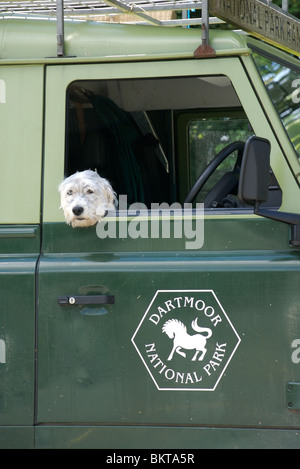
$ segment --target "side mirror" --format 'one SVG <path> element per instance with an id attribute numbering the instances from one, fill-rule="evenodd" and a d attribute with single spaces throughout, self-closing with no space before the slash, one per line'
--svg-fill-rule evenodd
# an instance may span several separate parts
<path id="1" fill-rule="evenodd" d="M 270 175 L 270 153 L 271 147 L 269 141 L 260 137 L 252 136 L 246 142 L 244 149 L 240 173 L 238 193 L 239 199 L 248 204 L 253 204 L 257 205 L 268 200 L 268 196 Z"/>
<path id="2" fill-rule="evenodd" d="M 268 209 L 260 209 L 259 205 L 263 202 L 267 201 L 268 197 L 270 174 L 270 143 L 268 140 L 254 136 L 252 136 L 246 142 L 242 159 L 238 192 L 239 199 L 247 203 L 255 206 L 254 213 L 257 215 L 282 222 L 290 225 L 291 231 L 290 245 L 300 247 L 300 215 L 291 213 L 275 211 Z"/>

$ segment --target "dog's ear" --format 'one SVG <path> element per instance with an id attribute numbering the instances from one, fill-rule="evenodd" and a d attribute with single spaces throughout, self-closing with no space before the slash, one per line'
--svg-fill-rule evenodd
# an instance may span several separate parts
<path id="1" fill-rule="evenodd" d="M 63 190 L 63 186 L 64 180 L 63 182 L 59 184 L 58 188 L 57 188 L 59 193 L 61 194 L 62 190 Z"/>
<path id="2" fill-rule="evenodd" d="M 104 190 L 108 205 L 112 206 L 109 208 L 113 209 L 117 207 L 118 203 L 117 204 L 116 194 L 113 190 L 110 184 L 107 180 L 104 180 Z"/>
<path id="3" fill-rule="evenodd" d="M 64 179 L 58 186 L 57 188 L 59 193 L 61 194 L 66 184 L 66 179 Z"/>

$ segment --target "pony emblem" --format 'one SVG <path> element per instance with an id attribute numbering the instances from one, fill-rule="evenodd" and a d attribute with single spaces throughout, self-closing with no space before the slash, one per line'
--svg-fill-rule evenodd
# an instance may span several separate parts
<path id="1" fill-rule="evenodd" d="M 152 380 L 159 391 L 214 391 L 225 372 L 241 340 L 238 334 L 213 290 L 157 290 L 151 300 L 131 340 Z"/>
<path id="2" fill-rule="evenodd" d="M 188 335 L 186 326 L 180 321 L 176 319 L 170 319 L 164 324 L 162 328 L 162 332 L 167 334 L 168 338 L 173 339 L 173 347 L 169 356 L 167 360 L 170 361 L 173 357 L 175 352 L 182 356 L 186 359 L 186 353 L 181 350 L 182 348 L 188 350 L 196 350 L 196 351 L 191 361 L 196 361 L 199 353 L 202 352 L 198 359 L 200 361 L 202 361 L 207 351 L 206 346 L 207 339 L 211 337 L 212 333 L 211 329 L 199 327 L 197 323 L 197 317 L 191 324 L 193 330 L 198 333 L 193 335 Z"/>

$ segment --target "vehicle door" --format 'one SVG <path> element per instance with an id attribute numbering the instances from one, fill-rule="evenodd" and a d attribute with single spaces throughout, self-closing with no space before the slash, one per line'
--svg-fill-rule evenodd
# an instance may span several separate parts
<path id="1" fill-rule="evenodd" d="M 41 443 L 51 435 L 53 445 L 59 446 L 62 436 L 71 445 L 95 445 L 113 447 L 121 443 L 127 445 L 134 434 L 134 445 L 208 445 L 218 445 L 217 440 L 211 441 L 209 426 L 217 427 L 217 439 L 224 434 L 223 427 L 263 428 L 265 437 L 272 441 L 268 429 L 298 427 L 299 417 L 288 410 L 285 402 L 287 382 L 295 378 L 290 352 L 291 329 L 297 330 L 296 305 L 298 251 L 289 247 L 289 226 L 255 216 L 252 207 L 234 206 L 235 193 L 228 203 L 212 200 L 203 217 L 202 204 L 184 212 L 184 200 L 198 175 L 223 148 L 254 134 L 271 140 L 271 165 L 280 186 L 297 187 L 264 111 L 238 58 L 150 62 L 50 66 L 46 69 L 44 198 L 43 217 L 43 253 L 39 267 L 38 370 L 37 423 L 37 441 Z M 78 170 L 95 169 L 111 181 L 119 196 L 119 210 L 108 214 L 101 224 L 87 228 L 73 228 L 65 223 L 57 189 L 63 178 Z M 238 169 L 239 146 L 230 150 L 215 180 Z M 117 113 L 108 124 L 105 119 L 113 108 Z M 65 424 L 74 426 L 68 437 Z M 60 431 L 54 430 L 52 424 L 60 424 Z"/>

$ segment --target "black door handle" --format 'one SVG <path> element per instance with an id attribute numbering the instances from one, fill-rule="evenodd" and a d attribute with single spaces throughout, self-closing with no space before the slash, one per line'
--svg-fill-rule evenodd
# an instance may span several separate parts
<path id="1" fill-rule="evenodd" d="M 86 295 L 82 296 L 62 296 L 58 297 L 58 304 L 61 306 L 70 306 L 83 305 L 110 304 L 114 304 L 115 300 L 115 299 L 114 295 Z"/>

